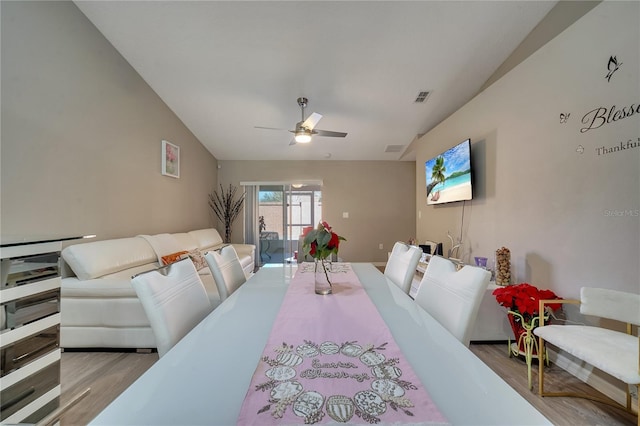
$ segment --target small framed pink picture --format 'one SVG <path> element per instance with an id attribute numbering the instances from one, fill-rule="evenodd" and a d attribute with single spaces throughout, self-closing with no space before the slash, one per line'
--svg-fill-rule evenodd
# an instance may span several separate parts
<path id="1" fill-rule="evenodd" d="M 162 140 L 162 175 L 164 175 L 176 178 L 180 178 L 180 147 L 169 142 L 165 140 Z"/>

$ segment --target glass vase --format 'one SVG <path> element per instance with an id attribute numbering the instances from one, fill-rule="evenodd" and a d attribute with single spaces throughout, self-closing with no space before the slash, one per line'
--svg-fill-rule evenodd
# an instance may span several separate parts
<path id="1" fill-rule="evenodd" d="M 330 272 L 330 266 L 329 262 L 325 259 L 315 259 L 315 267 L 314 271 L 315 279 L 315 293 L 321 295 L 327 295 L 332 293 L 331 281 Z"/>
<path id="2" fill-rule="evenodd" d="M 502 286 L 508 286 L 511 282 L 511 261 L 510 250 L 505 247 L 496 250 L 495 261 L 495 269 L 496 267 L 495 278 L 496 284 Z"/>

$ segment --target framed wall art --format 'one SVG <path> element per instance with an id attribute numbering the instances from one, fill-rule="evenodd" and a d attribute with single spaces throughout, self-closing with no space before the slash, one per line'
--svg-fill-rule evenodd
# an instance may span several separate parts
<path id="1" fill-rule="evenodd" d="M 166 140 L 162 140 L 162 165 L 161 163 L 162 171 L 162 175 L 164 175 L 176 178 L 180 178 L 180 147 Z"/>

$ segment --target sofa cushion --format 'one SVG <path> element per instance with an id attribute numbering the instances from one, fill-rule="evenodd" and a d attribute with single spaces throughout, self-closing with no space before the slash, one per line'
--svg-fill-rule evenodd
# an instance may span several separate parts
<path id="1" fill-rule="evenodd" d="M 62 252 L 62 256 L 78 278 L 82 280 L 87 280 L 118 272 L 156 261 L 157 257 L 153 249 L 143 238 L 135 237 L 98 241 L 82 244 L 76 244 L 66 247 Z"/>
<path id="2" fill-rule="evenodd" d="M 149 328 L 149 322 L 136 294 L 129 280 L 96 279 L 85 281 L 81 281 L 74 277 L 62 279 L 61 292 L 61 330 L 61 340 L 66 347 L 77 347 L 73 339 L 69 340 L 69 327 L 88 329 L 96 327 L 100 329 L 109 328 L 117 329 L 127 334 L 130 329 L 142 327 Z M 113 345 L 101 343 L 99 338 L 95 342 L 96 334 L 86 339 L 81 341 L 80 347 L 110 347 Z M 133 345 L 136 347 L 146 347 L 143 340 Z"/>
<path id="3" fill-rule="evenodd" d="M 134 275 L 158 268 L 160 266 L 154 259 L 154 263 L 149 263 L 114 273 L 104 275 L 99 278 L 110 280 L 124 280 L 129 281 Z"/>
<path id="4" fill-rule="evenodd" d="M 238 257 L 243 268 L 243 269 L 250 268 L 254 263 L 254 259 L 256 246 L 249 244 L 232 244 L 238 255 Z"/>
<path id="5" fill-rule="evenodd" d="M 141 238 L 145 239 L 157 255 L 157 260 L 160 265 L 162 264 L 162 257 L 166 255 L 180 251 L 184 249 L 175 237 L 171 234 L 165 233 L 160 234 L 152 235 L 137 235 Z"/>
<path id="6" fill-rule="evenodd" d="M 199 248 L 198 241 L 192 237 L 189 233 L 175 233 L 171 234 L 178 244 L 180 248 L 180 250 L 191 251 Z"/>
<path id="7" fill-rule="evenodd" d="M 149 327 L 149 321 L 137 296 L 123 297 L 111 298 L 107 297 L 97 298 L 84 298 L 66 297 L 61 300 L 61 309 L 64 313 L 61 317 L 61 326 L 66 327 L 70 326 L 130 328 L 135 327 Z"/>
<path id="8" fill-rule="evenodd" d="M 133 298 L 137 298 L 137 294 L 131 285 L 130 279 L 93 279 L 84 281 L 74 277 L 71 277 L 62 279 L 61 292 L 62 298 L 125 298 L 129 297 Z"/>
<path id="9" fill-rule="evenodd" d="M 207 249 L 219 246 L 223 244 L 223 241 L 215 227 L 187 232 L 193 238 L 200 249 L 204 251 Z"/>
<path id="10" fill-rule="evenodd" d="M 110 300 L 116 302 L 119 300 L 123 301 L 130 298 L 138 301 L 137 295 L 131 284 L 131 279 L 104 279 L 80 280 L 75 277 L 62 278 L 61 291 L 61 298 L 66 300 L 73 299 L 80 299 L 87 300 L 92 299 L 105 301 Z M 200 274 L 200 277 L 209 297 L 212 307 L 217 307 L 220 303 L 220 299 L 217 287 L 209 271 L 207 274 Z M 71 312 L 62 312 L 63 318 Z"/>

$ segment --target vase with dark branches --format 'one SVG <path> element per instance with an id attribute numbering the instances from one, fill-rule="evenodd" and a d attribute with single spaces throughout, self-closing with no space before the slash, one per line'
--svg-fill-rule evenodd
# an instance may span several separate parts
<path id="1" fill-rule="evenodd" d="M 237 188 L 230 183 L 227 192 L 220 183 L 220 193 L 216 190 L 213 194 L 209 194 L 209 205 L 212 209 L 219 220 L 223 222 L 225 226 L 225 230 L 224 243 L 231 243 L 232 225 L 242 210 L 245 194 L 244 192 L 236 198 Z"/>

